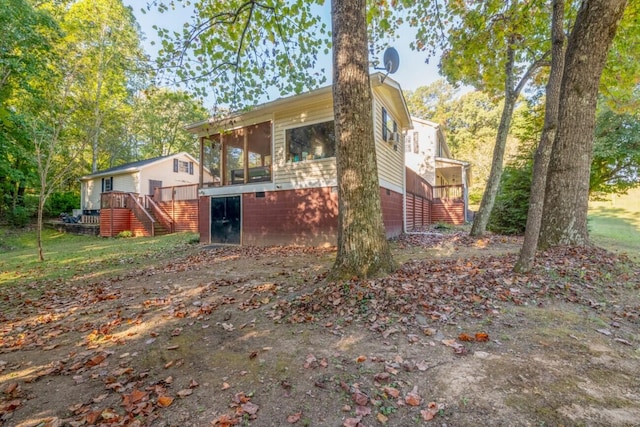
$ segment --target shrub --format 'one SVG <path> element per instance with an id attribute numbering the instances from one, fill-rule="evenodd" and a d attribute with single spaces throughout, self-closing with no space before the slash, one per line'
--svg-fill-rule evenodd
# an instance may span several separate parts
<path id="1" fill-rule="evenodd" d="M 501 180 L 500 190 L 496 198 L 494 206 L 492 210 L 487 228 L 494 232 L 502 234 L 523 234 L 525 230 L 527 218 L 532 174 L 532 161 L 528 160 L 523 162 L 513 163 L 505 167 Z"/>
<path id="2" fill-rule="evenodd" d="M 30 212 L 26 207 L 18 206 L 10 211 L 9 211 L 7 219 L 9 224 L 14 227 L 23 228 L 30 222 L 32 216 L 32 212 Z"/>
<path id="3" fill-rule="evenodd" d="M 80 207 L 80 194 L 73 192 L 54 192 L 48 199 L 45 205 L 44 214 L 45 217 L 56 217 L 63 213 L 72 214 L 73 209 L 76 209 Z"/>
<path id="4" fill-rule="evenodd" d="M 118 233 L 117 237 L 120 238 L 129 238 L 134 237 L 133 231 L 125 230 Z"/>

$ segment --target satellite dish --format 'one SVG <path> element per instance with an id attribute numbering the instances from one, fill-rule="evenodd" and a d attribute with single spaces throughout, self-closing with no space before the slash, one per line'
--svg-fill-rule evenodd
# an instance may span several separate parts
<path id="1" fill-rule="evenodd" d="M 396 72 L 399 67 L 399 55 L 396 49 L 392 47 L 388 47 L 385 51 L 383 55 L 383 61 L 384 67 L 388 74 L 392 74 Z"/>

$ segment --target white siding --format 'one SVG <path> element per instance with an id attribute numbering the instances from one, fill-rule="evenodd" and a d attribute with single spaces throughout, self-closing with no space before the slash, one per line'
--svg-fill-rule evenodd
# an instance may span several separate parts
<path id="1" fill-rule="evenodd" d="M 387 110 L 388 114 L 398 123 L 398 118 L 393 117 L 389 107 L 385 105 L 383 101 L 374 95 L 374 132 L 376 144 L 376 154 L 378 166 L 378 176 L 381 187 L 389 188 L 393 190 L 403 189 L 404 177 L 404 142 L 390 143 L 383 140 L 382 131 L 382 111 L 383 105 Z M 403 131 L 398 124 L 398 132 Z M 397 147 L 397 151 L 394 147 Z"/>
<path id="2" fill-rule="evenodd" d="M 120 175 L 113 175 L 113 191 L 140 193 L 139 186 L 139 178 L 140 174 L 136 172 L 137 173 L 132 173 Z"/>
<path id="3" fill-rule="evenodd" d="M 100 198 L 102 181 L 101 177 L 96 179 L 91 179 L 82 183 L 82 187 L 83 195 L 82 193 L 83 204 L 81 207 L 82 209 L 91 210 L 95 210 L 100 209 Z"/>
<path id="4" fill-rule="evenodd" d="M 194 161 L 193 168 L 193 175 L 186 172 L 174 172 L 174 159 L 176 158 L 181 161 L 188 162 L 193 162 L 191 158 L 185 155 L 180 155 L 176 157 L 171 157 L 144 167 L 141 169 L 137 192 L 141 194 L 149 194 L 149 180 L 161 181 L 163 187 L 180 186 L 180 185 L 197 184 L 199 181 L 199 165 Z M 205 182 L 212 180 L 210 176 L 205 170 Z"/>
<path id="5" fill-rule="evenodd" d="M 333 110 L 331 99 L 325 98 L 315 103 L 309 103 L 302 109 L 292 109 L 277 112 L 274 116 L 274 182 L 277 188 L 285 189 L 333 186 L 337 185 L 337 172 L 335 158 L 331 158 L 316 160 L 305 160 L 298 162 L 287 162 L 287 150 L 285 138 L 286 129 L 304 125 L 324 122 L 333 120 Z"/>

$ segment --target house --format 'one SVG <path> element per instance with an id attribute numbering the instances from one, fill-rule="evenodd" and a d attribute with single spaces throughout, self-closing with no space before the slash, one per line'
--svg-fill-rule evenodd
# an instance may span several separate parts
<path id="1" fill-rule="evenodd" d="M 468 192 L 470 177 L 470 167 L 469 163 L 452 158 L 450 151 L 440 125 L 436 123 L 418 118 L 412 116 L 413 129 L 404 134 L 405 148 L 405 158 L 406 166 L 430 184 L 433 190 L 430 222 L 442 221 L 460 224 L 468 220 Z"/>
<path id="2" fill-rule="evenodd" d="M 212 179 L 208 169 L 201 169 L 198 161 L 188 153 L 182 152 L 173 155 L 158 157 L 125 164 L 80 177 L 81 187 L 81 206 L 83 221 L 90 222 L 91 217 L 96 218 L 100 215 L 99 221 L 101 225 L 100 235 L 112 236 L 121 231 L 129 230 L 136 234 L 155 235 L 156 223 L 164 223 L 168 231 L 190 230 L 197 231 L 197 203 L 193 207 L 183 206 L 178 202 L 191 199 L 197 202 L 197 188 L 200 176 L 204 176 L 208 180 Z M 191 216 L 191 221 L 175 221 L 178 216 Z M 185 214 L 184 209 L 194 211 L 191 215 Z M 164 189 L 170 189 L 169 194 Z"/>
<path id="3" fill-rule="evenodd" d="M 187 126 L 188 130 L 199 137 L 201 149 L 199 227 L 201 242 L 250 245 L 294 244 L 319 246 L 336 244 L 337 238 L 338 214 L 337 176 L 332 91 L 330 86 L 299 95 L 279 99 L 256 107 L 251 111 L 233 114 L 221 120 L 207 120 Z M 401 134 L 411 128 L 411 120 L 402 91 L 398 83 L 380 73 L 373 73 L 370 78 L 373 97 L 374 129 L 383 219 L 387 237 L 399 236 L 404 229 L 405 161 Z M 203 173 L 207 167 L 213 176 Z"/>

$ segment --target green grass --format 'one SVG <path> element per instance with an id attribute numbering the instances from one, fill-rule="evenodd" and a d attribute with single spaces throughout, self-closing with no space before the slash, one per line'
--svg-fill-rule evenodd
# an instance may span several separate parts
<path id="1" fill-rule="evenodd" d="M 24 231 L 0 227 L 0 286 L 4 287 L 19 284 L 55 280 L 64 281 L 72 279 L 95 281 L 129 270 L 155 264 L 163 260 L 174 258 L 186 253 L 197 239 L 197 233 L 181 233 L 150 238 L 141 237 L 120 239 L 73 235 L 50 230 L 43 230 L 43 249 L 45 261 L 39 262 L 38 257 L 35 231 Z"/>
<path id="2" fill-rule="evenodd" d="M 640 261 L 640 188 L 636 188 L 624 196 L 612 196 L 611 201 L 599 202 L 591 202 L 589 208 L 589 223 L 590 237 L 595 244 L 617 252 L 625 252 L 637 261 Z"/>

